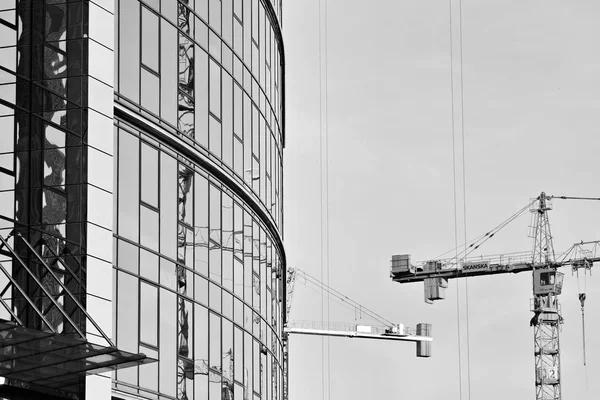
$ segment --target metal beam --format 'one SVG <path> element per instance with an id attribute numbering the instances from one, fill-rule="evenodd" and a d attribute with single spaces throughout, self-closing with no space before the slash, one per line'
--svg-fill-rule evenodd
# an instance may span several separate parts
<path id="1" fill-rule="evenodd" d="M 430 337 L 424 336 L 412 336 L 410 335 L 404 336 L 389 334 L 391 335 L 386 335 L 369 333 L 365 333 L 353 331 L 344 331 L 322 330 L 316 329 L 294 328 L 284 328 L 284 332 L 287 334 L 297 334 L 306 335 L 323 336 L 342 337 L 355 338 L 370 339 L 389 340 L 415 342 L 431 342 L 434 340 Z"/>

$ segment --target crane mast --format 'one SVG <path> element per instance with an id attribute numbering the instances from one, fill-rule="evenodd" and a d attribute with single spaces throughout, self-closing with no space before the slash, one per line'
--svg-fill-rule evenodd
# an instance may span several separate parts
<path id="1" fill-rule="evenodd" d="M 532 291 L 531 310 L 534 314 L 530 321 L 534 331 L 535 381 L 536 393 L 536 400 L 561 400 L 561 376 L 559 331 L 563 321 L 560 304 L 558 298 L 562 291 L 564 274 L 556 270 L 563 266 L 571 266 L 573 273 L 583 269 L 585 274 L 590 271 L 594 262 L 600 262 L 600 254 L 596 254 L 596 250 L 600 248 L 600 241 L 583 242 L 575 244 L 568 250 L 557 258 L 554 249 L 548 214 L 552 207 L 553 196 L 547 196 L 543 191 L 530 205 L 530 210 L 533 214 L 532 232 L 533 246 L 532 252 L 527 254 L 499 255 L 489 257 L 465 258 L 460 261 L 456 258 L 427 261 L 419 265 L 412 265 L 410 255 L 393 255 L 391 263 L 391 277 L 394 282 L 405 283 L 423 281 L 425 288 L 425 302 L 430 303 L 444 298 L 449 279 L 465 277 L 532 271 Z M 579 293 L 583 318 L 585 293 Z M 558 198 L 571 199 L 600 200 L 596 198 L 572 198 L 563 196 Z M 585 335 L 584 337 L 584 365 L 585 363 Z M 589 245 L 593 246 L 593 251 L 586 249 Z M 494 233 L 489 233 L 484 236 L 491 237 Z"/>
<path id="2" fill-rule="evenodd" d="M 560 340 L 559 339 L 560 325 L 563 321 L 557 296 L 561 293 L 562 287 L 563 274 L 555 271 L 557 267 L 548 216 L 547 212 L 552 209 L 550 201 L 543 191 L 531 210 L 534 214 L 534 220 L 533 229 L 534 239 L 532 263 L 533 267 L 532 282 L 533 295 L 532 308 L 534 315 L 529 324 L 533 326 L 534 334 L 535 376 L 536 394 L 536 400 L 561 400 Z"/>

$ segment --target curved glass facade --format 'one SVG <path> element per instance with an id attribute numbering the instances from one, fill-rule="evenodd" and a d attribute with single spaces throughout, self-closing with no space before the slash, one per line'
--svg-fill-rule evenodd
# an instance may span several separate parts
<path id="1" fill-rule="evenodd" d="M 159 362 L 116 371 L 113 382 L 114 396 L 120 393 L 155 399 L 283 399 L 284 378 L 282 333 L 285 304 L 285 256 L 282 244 L 282 152 L 284 144 L 283 125 L 283 52 L 280 28 L 281 4 L 279 0 L 117 0 L 115 4 L 115 91 L 113 221 L 114 338 L 119 349 L 146 354 Z"/>

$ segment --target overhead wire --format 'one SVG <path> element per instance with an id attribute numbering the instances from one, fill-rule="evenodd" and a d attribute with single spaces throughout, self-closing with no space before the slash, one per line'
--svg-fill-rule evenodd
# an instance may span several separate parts
<path id="1" fill-rule="evenodd" d="M 462 12 L 462 0 L 459 0 L 459 32 L 460 54 L 460 82 L 461 104 L 460 106 L 461 116 L 462 170 L 463 204 L 463 228 L 465 248 L 464 249 L 463 261 L 467 254 L 466 239 L 467 241 L 467 214 L 466 191 L 466 164 L 465 141 L 464 103 L 463 59 L 463 35 Z M 465 278 L 465 296 L 466 318 L 467 361 L 467 372 L 468 398 L 471 399 L 471 383 L 470 360 L 470 335 L 469 312 L 468 278 Z"/>
<path id="2" fill-rule="evenodd" d="M 329 283 L 329 235 L 328 190 L 328 144 L 327 93 L 328 89 L 327 78 L 327 0 L 319 0 L 318 6 L 319 30 L 318 34 L 319 46 L 319 155 L 320 181 L 320 215 L 321 219 L 320 242 L 320 271 L 321 283 L 326 278 Z M 327 359 L 327 384 L 322 378 L 322 399 L 325 400 L 325 389 L 327 385 L 327 394 L 330 399 L 330 338 L 321 337 L 321 361 L 322 377 L 325 378 L 325 364 Z M 321 320 L 330 318 L 330 310 L 329 303 L 325 304 L 324 292 L 322 293 L 321 302 Z"/>
<path id="3" fill-rule="evenodd" d="M 454 74 L 454 55 L 453 32 L 453 20 L 452 16 L 453 0 L 449 0 L 449 18 L 450 40 L 450 79 L 451 101 L 452 144 L 452 155 L 453 177 L 453 194 L 454 218 L 455 259 L 458 259 L 458 229 L 457 206 L 456 173 L 455 130 Z M 457 303 L 456 309 L 457 315 L 457 334 L 458 356 L 459 398 L 462 400 L 462 359 L 461 338 L 460 334 L 461 328 L 459 286 L 457 283 L 456 287 Z"/>

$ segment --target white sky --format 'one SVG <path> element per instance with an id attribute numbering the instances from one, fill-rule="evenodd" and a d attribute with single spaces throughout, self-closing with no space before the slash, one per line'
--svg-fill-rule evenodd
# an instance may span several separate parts
<path id="1" fill-rule="evenodd" d="M 447 299 L 430 306 L 423 302 L 423 284 L 399 285 L 388 278 L 391 254 L 411 253 L 415 261 L 433 257 L 454 247 L 454 219 L 448 1 L 328 0 L 328 66 L 330 285 L 388 318 L 412 326 L 421 321 L 433 323 L 433 358 L 417 359 L 413 343 L 338 339 L 330 339 L 330 399 L 349 400 L 382 398 L 459 399 L 459 372 L 457 286 L 461 297 L 462 399 L 468 399 L 465 282 L 451 281 Z M 600 118 L 600 2 L 589 0 L 569 1 L 463 0 L 463 54 L 467 237 L 485 233 L 543 191 L 555 195 L 600 196 L 597 180 Z M 285 154 L 285 241 L 289 267 L 297 267 L 315 276 L 320 276 L 319 63 L 319 1 L 284 1 L 284 35 L 286 55 L 287 144 Z M 530 327 L 531 274 L 512 275 L 468 279 L 470 390 L 472 399 L 534 399 L 533 331 Z M 582 365 L 581 320 L 576 279 L 565 269 L 566 279 L 561 301 L 565 322 L 561 334 L 563 397 L 578 400 L 595 399 L 600 391 L 600 273 L 588 278 L 586 310 L 587 370 Z M 322 339 L 294 335 L 290 341 L 290 399 L 328 399 L 322 395 Z M 600 239 L 600 203 L 556 200 L 550 215 L 557 253 L 577 241 Z M 481 249 L 482 255 L 531 249 L 528 215 L 516 221 Z M 292 308 L 291 320 L 321 320 L 320 297 L 298 282 Z M 331 321 L 354 322 L 354 314 L 331 305 Z M 462 203 L 459 197 L 458 218 L 462 222 Z"/>

